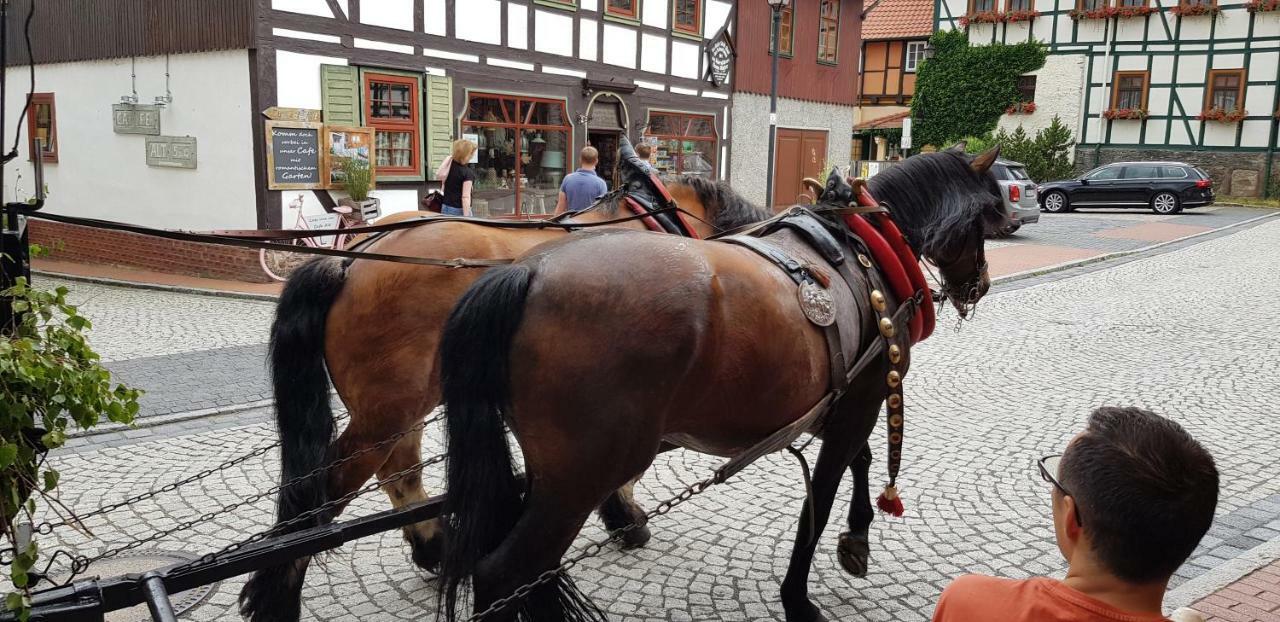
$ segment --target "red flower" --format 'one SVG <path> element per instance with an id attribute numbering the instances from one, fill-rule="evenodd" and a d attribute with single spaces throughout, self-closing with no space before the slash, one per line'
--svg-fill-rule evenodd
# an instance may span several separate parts
<path id="1" fill-rule="evenodd" d="M 1248 116 L 1248 111 L 1240 108 L 1225 109 L 1221 107 L 1214 107 L 1202 111 L 1196 118 L 1202 121 L 1214 121 L 1226 123 L 1236 123 Z"/>
<path id="2" fill-rule="evenodd" d="M 1149 6 L 1132 6 L 1116 7 L 1108 6 L 1102 8 L 1090 10 L 1075 9 L 1069 12 L 1070 18 L 1077 21 L 1089 19 L 1108 19 L 1112 17 L 1125 18 L 1143 16 L 1157 12 L 1157 9 Z"/>
<path id="3" fill-rule="evenodd" d="M 1247 10 L 1251 13 L 1270 12 L 1280 11 L 1280 0 L 1253 0 L 1246 5 Z"/>
<path id="4" fill-rule="evenodd" d="M 1169 9 L 1172 14 L 1186 17 L 1206 15 L 1216 16 L 1222 13 L 1222 9 L 1216 5 L 1202 4 L 1196 4 L 1192 5 L 1180 5 Z"/>
<path id="5" fill-rule="evenodd" d="M 997 11 L 981 11 L 967 14 L 959 19 L 961 27 L 966 27 L 972 23 L 1000 23 L 1005 21 L 1005 14 Z"/>
<path id="6" fill-rule="evenodd" d="M 1108 109 L 1102 114 L 1105 118 L 1113 120 L 1141 120 L 1148 117 L 1148 111 L 1143 108 L 1125 108 L 1123 109 Z"/>
<path id="7" fill-rule="evenodd" d="M 1035 112 L 1037 108 L 1035 102 L 1018 102 L 1006 109 L 1006 114 L 1031 114 Z"/>
<path id="8" fill-rule="evenodd" d="M 1035 10 L 1021 10 L 1017 11 L 1010 11 L 1005 14 L 1005 20 L 1007 23 L 1026 22 L 1031 22 L 1040 16 L 1040 12 Z M 1280 2 L 1280 0 L 1276 0 L 1275 1 Z"/>

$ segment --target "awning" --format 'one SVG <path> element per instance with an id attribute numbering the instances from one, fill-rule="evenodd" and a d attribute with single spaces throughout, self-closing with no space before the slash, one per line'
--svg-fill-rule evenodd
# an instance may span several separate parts
<path id="1" fill-rule="evenodd" d="M 855 125 L 853 129 L 855 133 L 862 130 L 894 128 L 902 128 L 904 119 L 910 116 L 910 110 L 867 121 Z"/>

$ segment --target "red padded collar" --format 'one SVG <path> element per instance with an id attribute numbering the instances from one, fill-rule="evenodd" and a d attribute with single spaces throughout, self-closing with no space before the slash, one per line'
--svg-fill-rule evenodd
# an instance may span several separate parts
<path id="1" fill-rule="evenodd" d="M 850 215 L 845 217 L 845 221 L 852 231 L 866 242 L 877 264 L 884 274 L 894 295 L 900 302 L 915 296 L 916 292 L 923 292 L 922 301 L 918 312 L 913 315 L 910 324 L 911 344 L 919 343 L 931 335 L 935 327 L 936 317 L 932 294 L 919 263 L 900 230 L 889 215 L 884 213 L 876 213 L 865 217 L 861 215 Z M 864 187 L 860 187 L 857 199 L 859 205 L 872 207 L 880 205 Z"/>

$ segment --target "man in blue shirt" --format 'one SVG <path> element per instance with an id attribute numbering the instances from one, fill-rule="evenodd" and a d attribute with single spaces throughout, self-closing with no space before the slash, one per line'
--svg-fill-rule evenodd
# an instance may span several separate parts
<path id="1" fill-rule="evenodd" d="M 599 158 L 597 149 L 588 145 L 580 152 L 580 168 L 564 178 L 559 192 L 556 210 L 557 216 L 567 211 L 574 212 L 580 211 L 589 207 L 600 197 L 608 192 L 606 183 L 595 171 Z"/>

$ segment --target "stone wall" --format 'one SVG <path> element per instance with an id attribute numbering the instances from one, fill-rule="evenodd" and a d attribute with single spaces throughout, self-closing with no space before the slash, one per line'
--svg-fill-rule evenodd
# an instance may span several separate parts
<path id="1" fill-rule="evenodd" d="M 730 181 L 733 187 L 748 200 L 757 204 L 765 204 L 768 159 L 769 97 L 739 92 L 733 95 L 731 136 L 733 145 L 730 166 Z M 795 100 L 779 97 L 778 102 L 778 124 L 780 128 L 794 128 L 827 130 L 827 163 L 842 166 L 848 166 L 855 108 L 851 106 Z"/>
<path id="2" fill-rule="evenodd" d="M 1036 111 L 1030 114 L 1002 115 L 997 126 L 1010 132 L 1021 125 L 1030 136 L 1049 126 L 1055 115 L 1070 129 L 1077 140 L 1080 126 L 1082 99 L 1081 94 L 1083 87 L 1085 71 L 1085 56 L 1081 54 L 1066 55 L 1049 55 L 1043 68 L 1028 74 L 1037 76 L 1035 97 Z"/>
<path id="3" fill-rule="evenodd" d="M 1206 151 L 1134 149 L 1103 146 L 1100 150 L 1090 146 L 1076 147 L 1076 169 L 1081 173 L 1100 165 L 1123 161 L 1180 161 L 1200 167 L 1211 175 L 1218 195 L 1253 197 L 1261 196 L 1265 186 L 1263 179 L 1266 166 L 1266 152 Z M 1280 184 L 1280 153 L 1273 162 L 1272 179 L 1274 184 Z"/>

